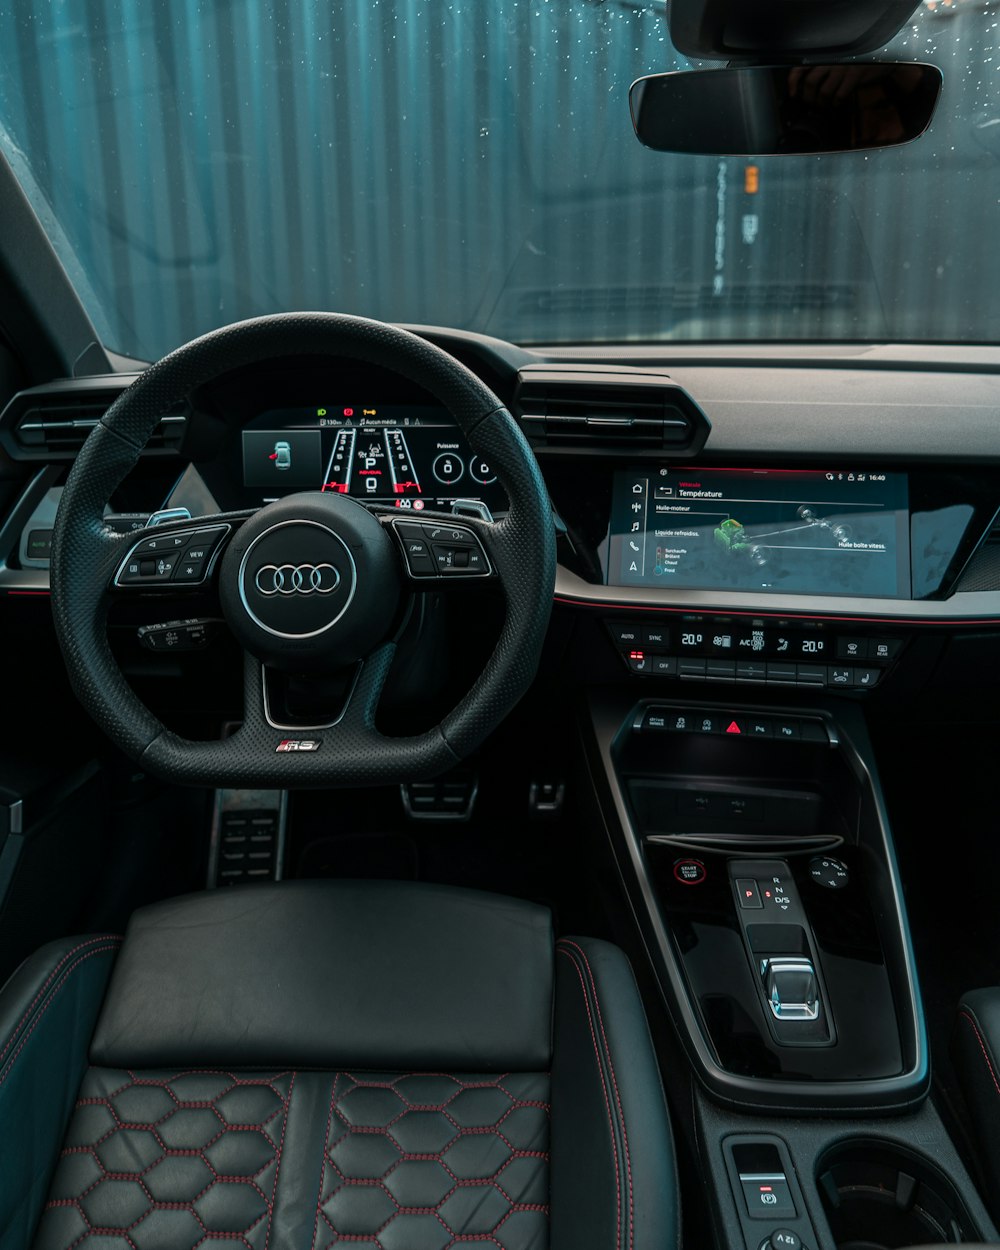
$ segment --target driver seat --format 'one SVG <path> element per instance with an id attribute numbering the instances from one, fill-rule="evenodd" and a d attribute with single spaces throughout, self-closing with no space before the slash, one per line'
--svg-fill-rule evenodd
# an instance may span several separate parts
<path id="1" fill-rule="evenodd" d="M 404 883 L 302 881 L 186 896 L 136 911 L 123 941 L 103 935 L 50 944 L 26 962 L 0 992 L 0 1244 L 7 1250 L 185 1250 L 209 1245 L 267 1250 L 321 1250 L 344 1243 L 356 1250 L 438 1250 L 467 1241 L 508 1250 L 662 1250 L 678 1241 L 677 1184 L 666 1105 L 644 1014 L 629 966 L 618 948 L 589 938 L 554 941 L 549 911 L 523 901 L 468 890 Z"/>

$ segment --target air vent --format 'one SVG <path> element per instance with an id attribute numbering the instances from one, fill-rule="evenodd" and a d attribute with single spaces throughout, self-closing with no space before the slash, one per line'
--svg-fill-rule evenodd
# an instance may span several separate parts
<path id="1" fill-rule="evenodd" d="M 112 404 L 133 379 L 123 377 L 120 386 L 93 388 L 77 383 L 65 383 L 23 392 L 14 397 L 0 419 L 0 434 L 4 448 L 14 459 L 72 459 L 77 455 L 86 439 Z M 165 415 L 157 425 L 144 454 L 169 454 L 179 450 L 186 428 L 186 416 L 179 410 Z"/>
<path id="2" fill-rule="evenodd" d="M 533 447 L 586 454 L 667 452 L 676 457 L 692 456 L 702 449 L 711 428 L 707 417 L 687 393 L 660 370 L 617 368 L 527 366 L 521 370 L 515 408 L 521 424 Z"/>

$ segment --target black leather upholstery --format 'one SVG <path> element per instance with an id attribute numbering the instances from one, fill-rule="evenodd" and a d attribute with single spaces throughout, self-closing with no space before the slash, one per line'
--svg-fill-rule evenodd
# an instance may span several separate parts
<path id="1" fill-rule="evenodd" d="M 981 1147 L 979 1158 L 989 1194 L 1000 1195 L 1000 989 L 991 987 L 968 992 L 961 998 L 952 1049 L 975 1132 Z"/>
<path id="2" fill-rule="evenodd" d="M 344 1075 L 333 1084 L 314 1247 L 336 1244 L 338 1237 L 368 1238 L 387 1247 L 443 1246 L 455 1238 L 493 1238 L 507 1250 L 524 1250 L 545 1245 L 548 1213 L 548 1145 L 549 1081 L 547 1075 L 508 1074 L 499 1076 L 387 1075 Z"/>
<path id="3" fill-rule="evenodd" d="M 554 1052 L 552 1072 L 552 1204 L 559 1217 L 552 1222 L 552 1250 L 597 1245 L 632 1250 L 666 1250 L 676 1244 L 679 1233 L 676 1217 L 677 1190 L 665 1099 L 641 1003 L 628 963 L 618 947 L 590 939 L 564 939 L 558 947 Z"/>
<path id="4" fill-rule="evenodd" d="M 123 1246 L 190 1248 L 208 1233 L 243 1238 L 266 1234 L 268 1209 L 274 1200 L 292 1082 L 292 1074 L 168 1073 L 91 1068 L 85 1077 L 52 1184 L 36 1244 L 48 1247 L 70 1247 L 89 1234 L 117 1237 Z"/>
<path id="5" fill-rule="evenodd" d="M 550 1049 L 552 988 L 551 919 L 545 910 L 517 900 L 436 886 L 414 889 L 406 883 L 306 882 L 255 891 L 192 895 L 137 912 L 131 923 L 91 1049 L 92 1061 L 107 1066 L 224 1065 L 315 1067 L 404 1067 L 417 1070 L 539 1070 L 547 1066 Z"/>
<path id="6" fill-rule="evenodd" d="M 43 1206 L 57 1152 L 53 1148 L 62 1136 L 87 1065 L 87 1049 L 120 939 L 109 935 L 56 942 L 42 949 L 23 964 L 0 992 L 0 1248 L 27 1246 Z"/>
<path id="7" fill-rule="evenodd" d="M 34 1242 L 24 1202 L 0 1235 L 3 1250 L 186 1250 L 209 1245 L 314 1250 L 348 1244 L 360 1250 L 440 1250 L 468 1241 L 511 1250 L 574 1246 L 574 1250 L 665 1250 L 677 1242 L 676 1197 L 669 1126 L 653 1053 L 632 975 L 620 951 L 604 943 L 572 938 L 553 946 L 548 912 L 532 905 L 472 892 L 411 885 L 312 883 L 254 888 L 181 900 L 136 914 L 115 972 L 76 1101 L 65 1097 L 46 1128 L 42 1180 L 53 1178 Z M 112 944 L 97 938 L 51 972 L 32 1014 L 81 955 L 106 968 Z M 101 987 L 95 982 L 68 1039 L 76 1048 L 74 1084 L 84 1063 L 81 1041 L 93 1020 Z M 367 1034 L 386 1063 L 367 1061 L 361 1047 Z M 248 1002 L 259 1006 L 267 1040 L 259 1039 Z M 259 1056 L 280 1051 L 296 1059 L 269 1066 Z M 33 1112 L 22 1105 L 23 1119 L 4 1121 L 27 1132 Z M 201 1008 L 206 1044 L 227 1059 L 203 1059 Z M 20 1047 L 30 1020 L 14 1028 L 13 1048 Z M 422 1061 L 427 1055 L 456 1057 L 451 1066 Z M 24 1016 L 27 982 L 16 988 Z M 64 1061 L 53 1047 L 48 1070 Z M 269 997 L 287 1013 L 280 1023 Z"/>

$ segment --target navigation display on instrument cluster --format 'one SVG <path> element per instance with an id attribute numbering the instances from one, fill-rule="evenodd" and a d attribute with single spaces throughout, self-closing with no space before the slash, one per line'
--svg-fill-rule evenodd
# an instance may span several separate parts
<path id="1" fill-rule="evenodd" d="M 341 493 L 357 499 L 419 512 L 461 498 L 476 498 L 502 507 L 503 494 L 491 465 L 472 451 L 466 439 L 443 410 L 428 406 L 351 404 L 276 410 L 263 413 L 242 431 L 243 485 L 261 493 L 264 501 L 303 489 Z"/>
<path id="2" fill-rule="evenodd" d="M 910 587 L 908 488 L 906 475 L 858 470 L 792 470 L 658 468 L 616 473 L 607 578 L 610 584 L 871 597 L 907 597 Z"/>

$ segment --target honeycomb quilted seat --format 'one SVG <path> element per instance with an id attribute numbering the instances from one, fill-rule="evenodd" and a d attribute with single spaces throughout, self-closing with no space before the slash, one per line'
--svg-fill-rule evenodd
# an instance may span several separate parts
<path id="1" fill-rule="evenodd" d="M 506 1250 L 564 1247 L 650 1250 L 677 1244 L 677 1209 L 670 1131 L 655 1059 L 631 972 L 617 948 L 585 938 L 554 941 L 548 911 L 523 902 L 469 891 L 404 884 L 316 882 L 192 896 L 136 912 L 124 942 L 101 936 L 50 946 L 27 962 L 0 994 L 0 1113 L 24 1138 L 5 1134 L 0 1154 L 3 1176 L 17 1179 L 0 1193 L 0 1242 L 6 1250 L 181 1250 L 217 1246 L 438 1250 L 474 1242 Z"/>

